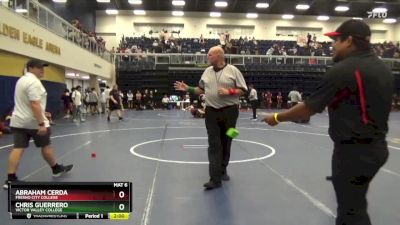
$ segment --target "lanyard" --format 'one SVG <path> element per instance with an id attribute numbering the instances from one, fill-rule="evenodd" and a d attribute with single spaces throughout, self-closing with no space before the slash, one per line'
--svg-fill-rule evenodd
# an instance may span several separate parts
<path id="1" fill-rule="evenodd" d="M 221 75 L 220 73 L 219 77 L 217 77 L 217 73 L 220 71 L 216 72 L 214 70 L 214 74 L 216 75 L 214 75 L 217 83 L 218 88 L 221 86 L 219 84 L 221 83 L 219 82 L 224 72 L 225 68 L 225 66 L 221 71 Z"/>

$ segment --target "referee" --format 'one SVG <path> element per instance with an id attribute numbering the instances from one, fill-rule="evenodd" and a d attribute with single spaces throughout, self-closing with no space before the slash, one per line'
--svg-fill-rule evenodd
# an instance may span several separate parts
<path id="1" fill-rule="evenodd" d="M 335 64 L 326 74 L 323 81 L 314 93 L 305 101 L 282 113 L 268 114 L 263 120 L 273 127 L 280 122 L 305 119 L 316 113 L 321 113 L 327 105 L 329 112 L 329 134 L 334 143 L 334 149 L 332 159 L 332 180 L 338 203 L 336 225 L 371 225 L 367 209 L 367 201 L 366 197 L 369 185 L 376 174 L 388 159 L 388 148 L 385 140 L 388 129 L 388 119 L 390 111 L 391 99 L 394 87 L 394 79 L 390 71 L 378 57 L 372 53 L 370 43 L 371 32 L 369 26 L 361 20 L 348 20 L 339 26 L 336 31 L 325 34 L 334 40 L 333 46 L 334 50 L 333 60 Z"/>
<path id="2" fill-rule="evenodd" d="M 226 181 L 230 179 L 227 172 L 227 167 L 229 163 L 231 145 L 232 139 L 226 135 L 227 129 L 235 127 L 239 113 L 238 105 L 239 103 L 239 96 L 244 94 L 247 90 L 246 84 L 242 74 L 235 66 L 225 63 L 224 52 L 221 47 L 216 46 L 210 49 L 208 53 L 208 59 L 210 66 L 204 71 L 197 87 L 191 87 L 182 82 L 176 81 L 174 85 L 176 90 L 183 91 L 199 95 L 204 93 L 206 101 L 205 118 L 205 122 L 208 135 L 208 142 L 209 146 L 208 151 L 209 165 L 210 181 L 203 185 L 208 190 L 220 187 L 222 184 L 221 179 Z"/>
<path id="3" fill-rule="evenodd" d="M 54 177 L 57 177 L 71 170 L 73 165 L 64 166 L 56 163 L 53 149 L 50 144 L 50 134 L 51 134 L 49 122 L 45 115 L 46 104 L 47 100 L 47 93 L 40 80 L 44 75 L 44 67 L 49 66 L 45 63 L 36 59 L 32 59 L 27 62 L 26 68 L 27 72 L 17 81 L 15 89 L 15 105 L 10 124 L 14 138 L 14 147 L 10 153 L 8 164 L 8 177 L 4 184 L 3 188 L 8 190 L 9 182 L 18 181 L 16 174 L 17 169 L 25 149 L 29 146 L 29 140 L 32 138 L 36 146 L 42 148 L 42 155 L 51 168 Z"/>

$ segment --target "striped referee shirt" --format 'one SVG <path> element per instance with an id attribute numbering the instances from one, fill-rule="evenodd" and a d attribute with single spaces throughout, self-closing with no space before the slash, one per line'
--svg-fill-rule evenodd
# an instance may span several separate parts
<path id="1" fill-rule="evenodd" d="M 229 95 L 220 97 L 218 94 L 218 88 L 224 88 L 228 89 L 233 88 L 237 88 L 247 91 L 247 86 L 243 76 L 241 72 L 233 65 L 227 64 L 221 71 L 215 72 L 212 66 L 208 67 L 203 73 L 201 78 L 199 82 L 199 87 L 204 90 L 205 94 L 205 99 L 206 105 L 217 109 L 225 107 L 239 104 L 239 96 L 233 96 Z"/>

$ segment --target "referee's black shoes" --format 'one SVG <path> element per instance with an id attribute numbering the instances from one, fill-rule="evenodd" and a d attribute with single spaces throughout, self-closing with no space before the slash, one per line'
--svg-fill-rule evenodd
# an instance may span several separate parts
<path id="1" fill-rule="evenodd" d="M 222 187 L 222 183 L 221 182 L 217 183 L 213 182 L 214 181 L 210 181 L 208 182 L 203 185 L 205 188 L 205 190 L 210 190 Z"/>
<path id="2" fill-rule="evenodd" d="M 224 181 L 229 181 L 230 180 L 230 176 L 229 175 L 225 173 L 226 174 L 223 174 L 221 179 Z"/>

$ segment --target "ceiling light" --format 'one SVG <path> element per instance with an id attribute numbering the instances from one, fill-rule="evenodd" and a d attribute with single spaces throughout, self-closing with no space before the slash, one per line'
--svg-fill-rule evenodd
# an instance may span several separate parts
<path id="1" fill-rule="evenodd" d="M 336 8 L 335 6 L 335 11 L 342 12 L 348 11 L 349 9 L 349 7 L 347 6 L 337 6 Z"/>
<path id="2" fill-rule="evenodd" d="M 210 12 L 210 17 L 221 17 L 221 13 L 219 12 Z"/>
<path id="3" fill-rule="evenodd" d="M 128 2 L 133 5 L 141 5 L 142 4 L 142 0 L 129 0 Z"/>
<path id="4" fill-rule="evenodd" d="M 225 1 L 216 1 L 215 4 L 216 7 L 227 7 L 228 5 L 229 4 Z"/>
<path id="5" fill-rule="evenodd" d="M 184 6 L 185 5 L 185 1 L 183 0 L 173 0 L 172 3 L 172 5 L 177 6 Z"/>
<path id="6" fill-rule="evenodd" d="M 260 2 L 256 4 L 256 8 L 268 8 L 269 6 L 269 4 L 265 2 Z"/>
<path id="7" fill-rule="evenodd" d="M 283 16 L 282 14 L 282 19 L 293 19 L 294 17 L 294 15 L 288 14 L 284 14 Z"/>
<path id="8" fill-rule="evenodd" d="M 18 13 L 26 13 L 29 11 L 26 9 L 16 9 L 15 11 Z"/>
<path id="9" fill-rule="evenodd" d="M 118 10 L 114 9 L 107 9 L 106 12 L 106 14 L 111 15 L 117 15 L 118 14 Z"/>
<path id="10" fill-rule="evenodd" d="M 359 17 L 354 17 L 351 19 L 356 20 L 363 20 L 363 18 Z"/>
<path id="11" fill-rule="evenodd" d="M 134 15 L 146 15 L 146 14 L 145 10 L 137 9 L 138 10 L 133 10 Z"/>
<path id="12" fill-rule="evenodd" d="M 172 14 L 174 16 L 183 16 L 184 14 L 184 12 L 182 11 L 173 11 Z"/>
<path id="13" fill-rule="evenodd" d="M 249 18 L 258 18 L 258 14 L 256 13 L 247 13 L 246 17 Z"/>
<path id="14" fill-rule="evenodd" d="M 386 18 L 388 19 L 384 19 L 383 22 L 384 23 L 395 23 L 398 21 L 396 19 L 392 18 Z"/>
<path id="15" fill-rule="evenodd" d="M 66 0 L 53 0 L 53 2 L 58 3 L 65 3 L 68 1 Z"/>
<path id="16" fill-rule="evenodd" d="M 102 3 L 110 3 L 110 0 L 97 0 L 97 2 Z"/>
<path id="17" fill-rule="evenodd" d="M 319 16 L 318 15 L 317 20 L 323 21 L 325 21 L 329 20 L 329 16 Z"/>
<path id="18" fill-rule="evenodd" d="M 376 13 L 383 13 L 387 12 L 387 9 L 383 7 L 377 7 L 379 8 L 375 8 L 371 11 L 373 12 Z"/>
<path id="19" fill-rule="evenodd" d="M 310 8 L 310 5 L 306 4 L 298 4 L 297 6 L 296 4 L 296 9 L 299 10 L 306 10 Z"/>

